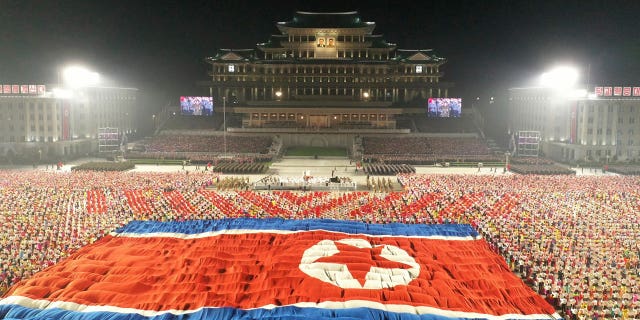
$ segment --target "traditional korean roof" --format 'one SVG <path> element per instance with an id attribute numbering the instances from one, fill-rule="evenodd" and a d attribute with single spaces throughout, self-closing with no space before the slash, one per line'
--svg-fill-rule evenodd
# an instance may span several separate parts
<path id="1" fill-rule="evenodd" d="M 206 61 L 226 61 L 224 60 L 231 61 L 249 61 L 256 60 L 257 58 L 255 49 L 219 49 L 214 56 L 205 58 Z"/>
<path id="2" fill-rule="evenodd" d="M 393 60 L 399 61 L 407 63 L 421 63 L 430 62 L 434 63 L 441 62 L 445 62 L 446 60 L 445 58 L 439 57 L 433 52 L 433 49 L 419 49 L 415 50 L 407 49 L 397 49 L 394 56 Z"/>
<path id="3" fill-rule="evenodd" d="M 367 41 L 371 42 L 371 44 L 370 48 L 395 48 L 397 44 L 390 43 L 385 40 L 382 35 L 369 35 L 365 36 L 365 41 Z"/>
<path id="4" fill-rule="evenodd" d="M 362 21 L 360 15 L 357 11 L 344 12 L 326 13 L 312 12 L 296 11 L 292 20 L 284 22 L 278 22 L 277 25 L 280 26 L 295 28 L 357 28 L 370 26 L 376 24 L 373 22 L 366 22 Z"/>

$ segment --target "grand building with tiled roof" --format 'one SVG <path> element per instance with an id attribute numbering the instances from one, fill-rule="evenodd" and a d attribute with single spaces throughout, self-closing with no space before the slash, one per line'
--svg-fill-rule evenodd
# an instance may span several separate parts
<path id="1" fill-rule="evenodd" d="M 299 12 L 294 13 L 292 20 L 275 24 L 280 33 L 273 35 L 264 43 L 259 43 L 254 49 L 219 49 L 214 56 L 205 58 L 210 67 L 211 82 L 206 83 L 219 111 L 222 105 L 242 118 L 240 130 L 254 131 L 258 128 L 312 128 L 326 130 L 339 129 L 396 130 L 396 119 L 401 115 L 416 113 L 425 114 L 426 102 L 429 97 L 446 97 L 452 84 L 440 81 L 443 74 L 439 69 L 447 60 L 438 56 L 431 49 L 417 50 L 398 49 L 395 44 L 387 42 L 381 35 L 373 34 L 375 23 L 363 21 L 358 12 L 323 13 Z"/>

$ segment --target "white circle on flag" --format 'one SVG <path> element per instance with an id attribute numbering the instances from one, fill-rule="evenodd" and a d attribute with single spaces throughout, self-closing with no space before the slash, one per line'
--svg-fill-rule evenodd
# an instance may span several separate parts
<path id="1" fill-rule="evenodd" d="M 396 246 L 387 244 L 374 246 L 367 240 L 356 238 L 347 238 L 335 241 L 331 240 L 322 240 L 309 248 L 303 253 L 299 267 L 301 271 L 310 276 L 317 279 L 345 289 L 376 289 L 391 288 L 400 285 L 407 285 L 419 275 L 420 271 L 420 265 L 404 250 Z M 383 246 L 380 256 L 388 260 L 408 265 L 411 268 L 384 268 L 372 266 L 366 275 L 366 280 L 363 286 L 357 279 L 354 279 L 346 264 L 325 262 L 315 262 L 319 259 L 332 256 L 340 252 L 335 243 L 336 242 L 360 248 L 371 248 Z"/>

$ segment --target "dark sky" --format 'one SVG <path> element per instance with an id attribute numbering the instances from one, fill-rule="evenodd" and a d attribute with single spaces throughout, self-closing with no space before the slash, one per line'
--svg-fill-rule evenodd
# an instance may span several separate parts
<path id="1" fill-rule="evenodd" d="M 79 0 L 16 1 L 0 0 L 0 83 L 54 83 L 60 66 L 71 63 L 82 63 L 125 86 L 133 86 L 167 99 L 183 95 L 204 93 L 194 85 L 197 80 L 205 80 L 207 67 L 202 58 L 213 55 L 217 48 L 254 48 L 256 43 L 266 41 L 270 34 L 278 33 L 274 22 L 288 21 L 296 10 L 321 12 L 360 11 L 363 20 L 378 23 L 374 33 L 384 35 L 386 39 L 404 49 L 433 48 L 437 54 L 448 59 L 443 80 L 457 83 L 453 94 L 465 97 L 488 94 L 509 87 L 525 85 L 537 74 L 556 63 L 571 63 L 583 69 L 584 79 L 590 64 L 590 83 L 640 84 L 640 1 L 559 1 L 526 0 L 494 1 L 487 0 L 465 1 L 320 1 L 316 0 L 292 1 L 160 1 L 101 1 Z"/>

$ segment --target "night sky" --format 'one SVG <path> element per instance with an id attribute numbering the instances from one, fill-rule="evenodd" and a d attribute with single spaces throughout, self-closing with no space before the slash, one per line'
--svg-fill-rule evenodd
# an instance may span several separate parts
<path id="1" fill-rule="evenodd" d="M 83 0 L 47 1 L 14 1 L 0 0 L 0 83 L 55 83 L 60 67 L 72 63 L 80 63 L 92 68 L 120 86 L 137 87 L 156 98 L 177 101 L 177 96 L 204 93 L 194 82 L 206 79 L 207 66 L 202 60 L 220 48 L 255 48 L 255 44 L 266 41 L 270 34 L 278 33 L 274 22 L 290 20 L 296 10 L 322 12 L 359 11 L 363 20 L 376 22 L 375 34 L 383 34 L 386 40 L 404 49 L 434 49 L 437 54 L 448 59 L 443 80 L 457 84 L 451 94 L 465 97 L 493 95 L 505 88 L 530 84 L 535 75 L 557 63 L 570 63 L 582 69 L 584 83 L 589 69 L 589 83 L 640 84 L 640 1 L 514 1 L 331 1 L 306 0 L 302 1 L 91 1 Z"/>

